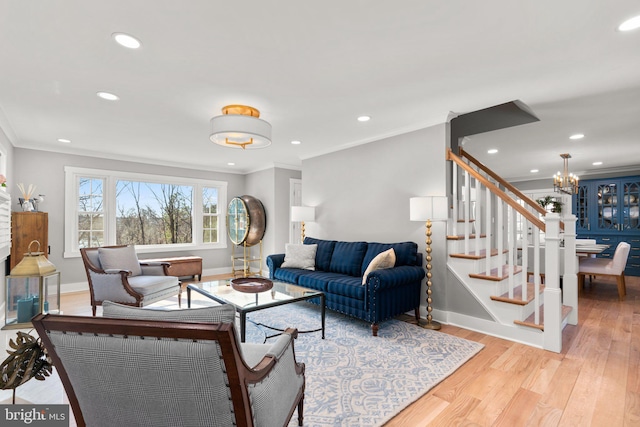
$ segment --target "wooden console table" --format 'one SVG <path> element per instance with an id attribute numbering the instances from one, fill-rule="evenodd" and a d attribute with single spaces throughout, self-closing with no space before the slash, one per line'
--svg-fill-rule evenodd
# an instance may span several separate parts
<path id="1" fill-rule="evenodd" d="M 149 259 L 140 259 L 141 262 L 169 262 L 170 266 L 168 269 L 169 275 L 179 277 L 191 276 L 196 280 L 200 280 L 202 276 L 202 258 L 198 256 L 185 256 L 181 257 L 173 257 Z"/>

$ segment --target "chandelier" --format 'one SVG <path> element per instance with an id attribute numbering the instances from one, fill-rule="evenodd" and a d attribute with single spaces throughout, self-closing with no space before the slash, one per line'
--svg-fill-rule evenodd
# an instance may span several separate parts
<path id="1" fill-rule="evenodd" d="M 553 176 L 554 184 L 554 191 L 559 193 L 572 194 L 577 193 L 579 180 L 578 176 L 568 172 L 568 159 L 572 157 L 569 153 L 559 154 L 564 160 L 564 168 L 563 173 L 559 172 Z"/>
<path id="2" fill-rule="evenodd" d="M 271 124 L 259 118 L 260 112 L 256 109 L 252 107 L 243 105 L 229 105 L 222 108 L 223 115 L 214 117 L 210 121 L 210 140 L 215 143 L 226 147 L 246 149 L 262 148 L 271 145 Z"/>

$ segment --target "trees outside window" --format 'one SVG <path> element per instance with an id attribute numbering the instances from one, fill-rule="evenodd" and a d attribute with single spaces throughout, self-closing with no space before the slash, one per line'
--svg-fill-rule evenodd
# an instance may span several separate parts
<path id="1" fill-rule="evenodd" d="M 226 233 L 219 232 L 221 227 L 224 231 L 224 209 L 219 209 L 220 204 L 226 207 L 226 182 L 118 172 L 67 167 L 65 171 L 66 178 L 65 213 L 65 256 L 78 256 L 80 248 L 120 244 L 133 244 L 147 252 L 201 248 L 226 247 Z"/>

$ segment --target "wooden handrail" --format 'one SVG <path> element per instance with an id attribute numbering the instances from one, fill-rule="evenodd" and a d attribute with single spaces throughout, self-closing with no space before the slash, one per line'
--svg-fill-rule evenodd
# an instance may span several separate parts
<path id="1" fill-rule="evenodd" d="M 467 152 L 464 149 L 460 148 L 460 157 L 465 157 L 479 168 L 521 199 L 540 213 L 544 215 L 547 213 L 546 210 L 533 200 L 524 194 L 514 186 L 505 180 L 472 156 Z"/>
<path id="2" fill-rule="evenodd" d="M 510 191 L 542 215 L 546 215 L 547 211 L 535 201 L 527 196 L 514 186 L 505 180 L 472 156 L 461 147 L 459 148 L 460 156 L 465 157 L 479 168 L 501 184 Z M 561 230 L 564 230 L 564 222 L 560 221 L 559 225 Z"/>
<path id="3" fill-rule="evenodd" d="M 542 231 L 546 231 L 545 223 L 536 217 L 528 210 L 518 203 L 497 186 L 490 181 L 466 163 L 459 157 L 453 153 L 451 149 L 447 149 L 446 159 L 453 161 L 460 167 L 466 171 L 510 206 L 520 213 L 528 220 Z"/>

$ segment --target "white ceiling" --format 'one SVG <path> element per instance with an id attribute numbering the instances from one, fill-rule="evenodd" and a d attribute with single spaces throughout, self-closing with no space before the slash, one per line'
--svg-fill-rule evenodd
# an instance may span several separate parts
<path id="1" fill-rule="evenodd" d="M 0 125 L 15 146 L 215 170 L 246 172 L 273 166 L 300 167 L 302 159 L 444 122 L 450 113 L 466 113 L 517 99 L 527 104 L 542 122 L 471 137 L 464 147 L 509 179 L 532 179 L 529 168 L 541 169 L 537 177 L 549 177 L 563 165 L 558 154 L 569 151 L 571 171 L 590 173 L 593 161 L 603 161 L 601 168 L 627 168 L 640 165 L 640 30 L 622 34 L 615 29 L 623 20 L 640 13 L 640 6 L 636 0 L 544 0 L 523 2 L 510 0 L 403 0 L 332 0 L 314 3 L 297 0 L 260 1 L 168 0 L 1 0 L 0 5 Z M 273 144 L 268 148 L 245 152 L 221 147 L 209 142 L 209 118 L 220 114 L 224 104 L 251 104 L 273 127 Z M 117 31 L 137 36 L 144 45 L 133 51 L 117 45 L 110 36 Z M 120 95 L 118 102 L 105 102 L 94 95 L 101 90 Z M 577 131 L 587 135 L 581 142 L 569 141 L 568 136 Z M 364 113 L 373 119 L 363 124 L 355 119 Z M 499 148 L 499 155 L 485 155 L 488 147 Z M 71 145 L 57 142 L 58 138 L 71 139 Z M 289 143 L 294 139 L 303 141 L 298 147 Z"/>

